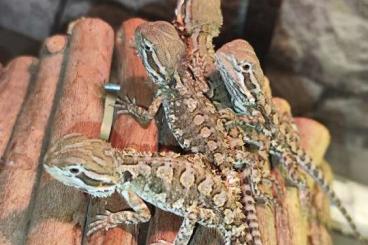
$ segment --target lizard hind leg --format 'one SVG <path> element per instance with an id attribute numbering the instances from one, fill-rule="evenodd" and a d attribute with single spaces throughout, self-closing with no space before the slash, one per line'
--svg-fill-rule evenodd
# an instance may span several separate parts
<path id="1" fill-rule="evenodd" d="M 120 224 L 137 224 L 147 222 L 150 220 L 151 216 L 149 209 L 142 199 L 133 192 L 128 192 L 124 191 L 120 194 L 122 194 L 127 203 L 134 211 L 122 211 L 114 213 L 110 212 L 111 211 L 106 210 L 104 214 L 98 215 L 96 216 L 96 220 L 89 225 L 87 235 L 88 236 L 101 229 L 107 230 L 115 227 Z"/>

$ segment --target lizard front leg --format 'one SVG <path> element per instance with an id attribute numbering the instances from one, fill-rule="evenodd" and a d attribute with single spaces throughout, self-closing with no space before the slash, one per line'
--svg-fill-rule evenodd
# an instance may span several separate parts
<path id="1" fill-rule="evenodd" d="M 116 107 L 119 108 L 117 112 L 119 114 L 130 114 L 136 117 L 141 124 L 146 124 L 151 120 L 153 119 L 162 103 L 162 97 L 160 96 L 156 96 L 152 102 L 148 109 L 146 109 L 135 104 L 135 102 L 128 99 L 123 100 L 118 98 L 117 102 Z"/>
<path id="2" fill-rule="evenodd" d="M 122 211 L 114 213 L 107 210 L 106 209 L 105 214 L 95 216 L 97 220 L 89 225 L 89 229 L 87 235 L 87 237 L 98 230 L 103 229 L 107 230 L 115 227 L 120 224 L 136 224 L 150 221 L 151 216 L 150 212 L 147 206 L 144 202 L 139 196 L 132 192 L 128 191 L 122 191 L 121 193 L 127 203 L 134 211 Z"/>

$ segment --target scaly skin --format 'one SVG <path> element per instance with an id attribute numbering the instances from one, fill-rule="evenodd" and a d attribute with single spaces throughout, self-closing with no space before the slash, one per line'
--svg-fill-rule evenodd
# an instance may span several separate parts
<path id="1" fill-rule="evenodd" d="M 173 152 L 161 153 L 143 153 L 132 150 L 126 150 L 120 151 L 111 147 L 108 143 L 98 139 L 89 139 L 82 135 L 72 134 L 63 137 L 56 141 L 47 152 L 44 161 L 44 168 L 52 176 L 66 185 L 71 186 L 97 197 L 107 197 L 117 191 L 134 211 L 124 211 L 113 213 L 106 210 L 105 214 L 96 216 L 97 220 L 90 225 L 88 235 L 100 229 L 109 229 L 115 227 L 119 224 L 136 224 L 149 221 L 151 216 L 149 209 L 143 200 L 159 208 L 183 217 L 185 217 L 175 240 L 174 244 L 187 245 L 197 223 L 207 227 L 217 229 L 223 237 L 226 244 L 246 244 L 248 229 L 242 209 L 241 196 L 233 193 L 228 189 L 226 181 L 220 178 L 211 168 L 205 157 L 199 154 L 181 156 Z"/>
<path id="2" fill-rule="evenodd" d="M 230 104 L 228 100 L 228 95 L 215 66 L 215 53 L 213 43 L 213 39 L 219 35 L 223 20 L 221 9 L 221 0 L 210 0 L 206 1 L 198 0 L 178 0 L 176 10 L 176 18 L 174 24 L 187 47 L 188 59 L 193 73 L 196 77 L 196 86 L 199 86 L 207 96 L 211 98 L 212 101 L 221 101 L 221 104 L 216 104 L 216 106 L 221 106 L 225 107 Z"/>
<path id="3" fill-rule="evenodd" d="M 248 127 L 259 128 L 259 134 L 269 135 L 271 143 L 270 146 L 270 153 L 275 156 L 287 169 L 289 173 L 300 167 L 317 182 L 333 203 L 337 206 L 348 222 L 358 240 L 363 238 L 362 237 L 348 212 L 342 205 L 340 200 L 330 186 L 323 174 L 316 166 L 311 158 L 300 146 L 299 138 L 291 115 L 285 115 L 281 118 L 272 103 L 272 98 L 264 93 L 264 77 L 259 63 L 251 46 L 245 40 L 236 40 L 226 44 L 216 52 L 217 65 L 226 86 L 230 94 L 234 110 L 239 114 L 244 115 L 245 120 L 243 126 Z M 258 124 L 253 125 L 247 118 L 257 114 L 259 117 Z M 294 181 L 298 182 L 295 176 L 291 176 Z"/>
<path id="4" fill-rule="evenodd" d="M 256 172 L 257 164 L 261 157 L 257 154 L 247 151 L 243 138 L 243 131 L 239 129 L 232 130 L 230 133 L 225 130 L 224 123 L 230 111 L 218 112 L 215 107 L 204 94 L 202 90 L 197 90 L 196 81 L 187 63 L 185 47 L 173 26 L 166 22 L 159 21 L 151 23 L 144 23 L 136 29 L 136 44 L 138 52 L 149 75 L 158 88 L 158 94 L 150 108 L 146 111 L 129 102 L 120 101 L 123 112 L 134 114 L 139 119 L 145 121 L 152 119 L 160 105 L 162 104 L 169 127 L 183 149 L 196 153 L 201 153 L 219 169 L 220 176 L 231 176 L 232 181 L 231 188 L 234 193 L 241 193 L 239 174 L 243 172 L 244 168 L 249 166 L 255 169 L 252 173 Z M 255 244 L 261 244 L 255 212 L 254 200 L 247 203 L 247 216 Z M 256 189 L 247 170 L 243 175 L 252 190 Z M 243 193 L 245 199 L 250 198 L 247 194 Z"/>
<path id="5" fill-rule="evenodd" d="M 205 63 L 211 65 L 215 62 L 214 56 L 215 52 L 213 46 L 213 39 L 219 35 L 223 20 L 220 6 L 222 1 L 218 0 L 210 0 L 206 1 L 198 0 L 178 0 L 176 11 L 176 18 L 175 25 L 181 35 L 185 41 L 191 54 L 198 54 Z M 204 73 L 202 69 L 200 73 Z"/>

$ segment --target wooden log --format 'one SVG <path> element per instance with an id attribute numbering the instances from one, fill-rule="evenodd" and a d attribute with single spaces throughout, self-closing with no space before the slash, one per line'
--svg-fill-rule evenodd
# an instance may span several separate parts
<path id="1" fill-rule="evenodd" d="M 26 230 L 26 226 L 29 221 L 29 207 L 32 197 L 32 190 L 35 183 L 39 160 L 44 138 L 47 131 L 47 126 L 52 107 L 57 84 L 61 69 L 66 41 L 66 36 L 54 36 L 45 41 L 41 55 L 38 71 L 34 85 L 31 90 L 25 101 L 24 106 L 20 114 L 6 153 L 4 169 L 0 174 L 0 221 L 1 244 L 24 244 Z"/>
<path id="2" fill-rule="evenodd" d="M 325 126 L 318 122 L 314 120 L 308 118 L 296 117 L 294 119 L 299 131 L 300 136 L 302 140 L 301 145 L 313 158 L 314 162 L 318 167 L 323 161 L 323 159 L 331 140 L 330 134 L 328 130 Z"/>
<path id="3" fill-rule="evenodd" d="M 132 98 L 136 98 L 136 102 L 141 105 L 150 105 L 152 98 L 152 86 L 147 86 L 149 83 L 145 70 L 140 60 L 136 55 L 134 47 L 134 31 L 137 26 L 144 21 L 140 19 L 132 19 L 123 22 L 115 38 L 115 43 L 117 66 L 117 80 L 122 87 L 124 92 Z M 123 148 L 128 147 L 133 148 L 139 151 L 148 151 L 152 152 L 157 151 L 158 134 L 156 125 L 153 121 L 144 129 L 135 119 L 128 115 L 120 115 L 114 123 L 111 138 L 112 147 Z M 141 225 L 123 225 L 112 229 L 106 232 L 100 231 L 92 235 L 88 240 L 88 244 L 107 244 L 111 245 L 118 244 L 134 245 L 138 243 L 139 237 L 139 232 L 148 228 L 143 224 Z M 97 212 L 101 212 L 105 209 L 115 212 L 130 208 L 118 194 L 104 201 L 97 201 L 93 203 L 91 211 L 88 215 L 93 217 Z"/>
<path id="4" fill-rule="evenodd" d="M 291 186 L 287 188 L 286 206 L 285 209 L 289 217 L 289 226 L 293 243 L 302 244 L 307 244 L 308 240 L 313 244 L 317 244 L 320 242 L 319 244 L 331 244 L 331 239 L 325 226 L 314 217 L 320 217 L 320 219 L 325 221 L 329 220 L 329 203 L 325 195 L 312 178 L 309 175 L 307 178 L 311 193 L 310 204 L 308 210 L 296 200 L 300 199 Z M 311 119 L 305 118 L 294 118 L 295 123 L 297 126 L 300 135 L 301 145 L 312 158 L 313 162 L 317 166 L 321 167 L 325 153 L 330 142 L 330 135 L 327 129 L 321 124 Z M 273 101 L 279 110 L 284 112 L 291 113 L 291 109 L 287 101 L 279 98 L 274 98 Z M 327 177 L 331 182 L 332 178 L 331 173 L 329 172 Z M 325 166 L 326 172 L 328 172 L 328 165 L 324 164 Z"/>
<path id="5" fill-rule="evenodd" d="M 118 75 L 126 94 L 131 98 L 136 98 L 138 104 L 148 107 L 151 104 L 155 88 L 150 80 L 140 59 L 136 56 L 134 36 L 134 32 L 137 26 L 143 23 L 145 20 L 134 18 L 123 23 L 117 35 L 118 66 Z M 154 121 L 151 121 L 144 129 L 131 117 L 124 116 L 119 118 L 114 129 L 117 140 L 119 146 L 124 147 L 128 146 L 145 151 L 158 151 L 158 130 Z M 156 209 L 149 225 L 147 240 L 147 244 L 151 244 L 160 240 L 164 240 L 170 242 L 174 240 L 181 222 L 181 218 L 158 209 Z M 128 134 L 132 137 L 126 137 Z"/>
<path id="6" fill-rule="evenodd" d="M 328 129 L 318 122 L 307 118 L 295 118 L 295 122 L 298 128 L 301 138 L 301 145 L 313 159 L 313 163 L 324 173 L 326 178 L 329 182 L 331 184 L 333 178 L 331 170 L 328 164 L 323 159 L 331 138 Z M 327 197 L 317 184 L 312 184 L 311 201 L 311 208 L 309 211 L 310 215 L 309 226 L 310 233 L 309 234 L 311 244 L 324 244 L 328 245 L 333 243 L 325 225 L 330 222 L 330 203 Z M 309 178 L 310 182 L 311 178 Z"/>
<path id="7" fill-rule="evenodd" d="M 2 157 L 5 152 L 6 147 L 11 136 L 13 127 L 14 127 L 18 114 L 23 104 L 23 102 L 27 93 L 33 70 L 37 63 L 37 59 L 32 57 L 23 56 L 13 60 L 4 68 L 2 70 L 0 78 L 0 157 Z"/>
<path id="8" fill-rule="evenodd" d="M 285 187 L 284 185 L 285 191 L 281 200 L 281 205 L 276 208 L 276 219 L 277 241 L 278 244 L 307 244 L 307 230 L 302 228 L 305 228 L 307 220 L 306 216 L 302 214 L 303 211 L 300 203 L 299 196 L 297 188 L 293 187 Z M 280 98 L 273 98 L 272 101 L 276 108 L 279 113 L 291 113 L 291 108 L 287 101 Z M 279 174 L 277 169 L 275 174 Z M 277 178 L 282 182 L 281 178 Z"/>
<path id="9" fill-rule="evenodd" d="M 74 132 L 81 133 L 89 137 L 98 138 L 100 131 L 103 109 L 101 87 L 109 78 L 113 46 L 113 30 L 104 22 L 98 19 L 86 18 L 77 21 L 73 24 L 65 67 L 65 71 L 63 75 L 63 88 L 61 98 L 52 125 L 51 142 L 63 135 Z M 87 199 L 85 195 L 73 188 L 66 187 L 43 172 L 42 174 L 34 205 L 34 209 L 26 244 L 81 244 L 82 236 L 82 229 L 84 223 L 87 204 Z"/>

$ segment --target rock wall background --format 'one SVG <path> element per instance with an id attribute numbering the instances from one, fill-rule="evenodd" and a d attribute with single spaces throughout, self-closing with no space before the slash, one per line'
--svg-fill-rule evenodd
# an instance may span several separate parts
<path id="1" fill-rule="evenodd" d="M 236 38 L 244 38 L 250 40 L 256 47 L 258 53 L 263 62 L 266 74 L 270 77 L 274 95 L 286 98 L 291 103 L 294 114 L 312 117 L 327 125 L 332 135 L 332 143 L 327 157 L 337 173 L 368 184 L 368 163 L 368 88 L 368 0 L 327 0 L 323 1 L 307 0 L 223 0 L 224 24 L 222 35 L 217 41 L 217 45 Z M 83 0 L 76 1 L 70 0 L 0 0 L 0 62 L 5 63 L 15 56 L 23 54 L 37 54 L 41 40 L 57 32 L 63 32 L 69 22 L 83 15 L 100 17 L 116 28 L 122 21 L 134 16 L 140 16 L 152 20 L 159 19 L 172 20 L 176 0 L 117 0 L 105 1 Z M 279 13 L 270 48 L 271 39 L 263 33 L 272 31 L 277 13 Z M 277 9 L 282 1 L 280 13 Z"/>
<path id="2" fill-rule="evenodd" d="M 266 66 L 267 73 L 271 79 L 274 94 L 286 98 L 291 103 L 294 114 L 310 116 L 324 123 L 330 129 L 332 136 L 332 143 L 327 154 L 327 158 L 334 168 L 335 172 L 368 184 L 368 165 L 367 161 L 368 157 L 368 0 L 328 0 L 324 1 L 304 0 L 284 0 L 276 27 Z"/>

